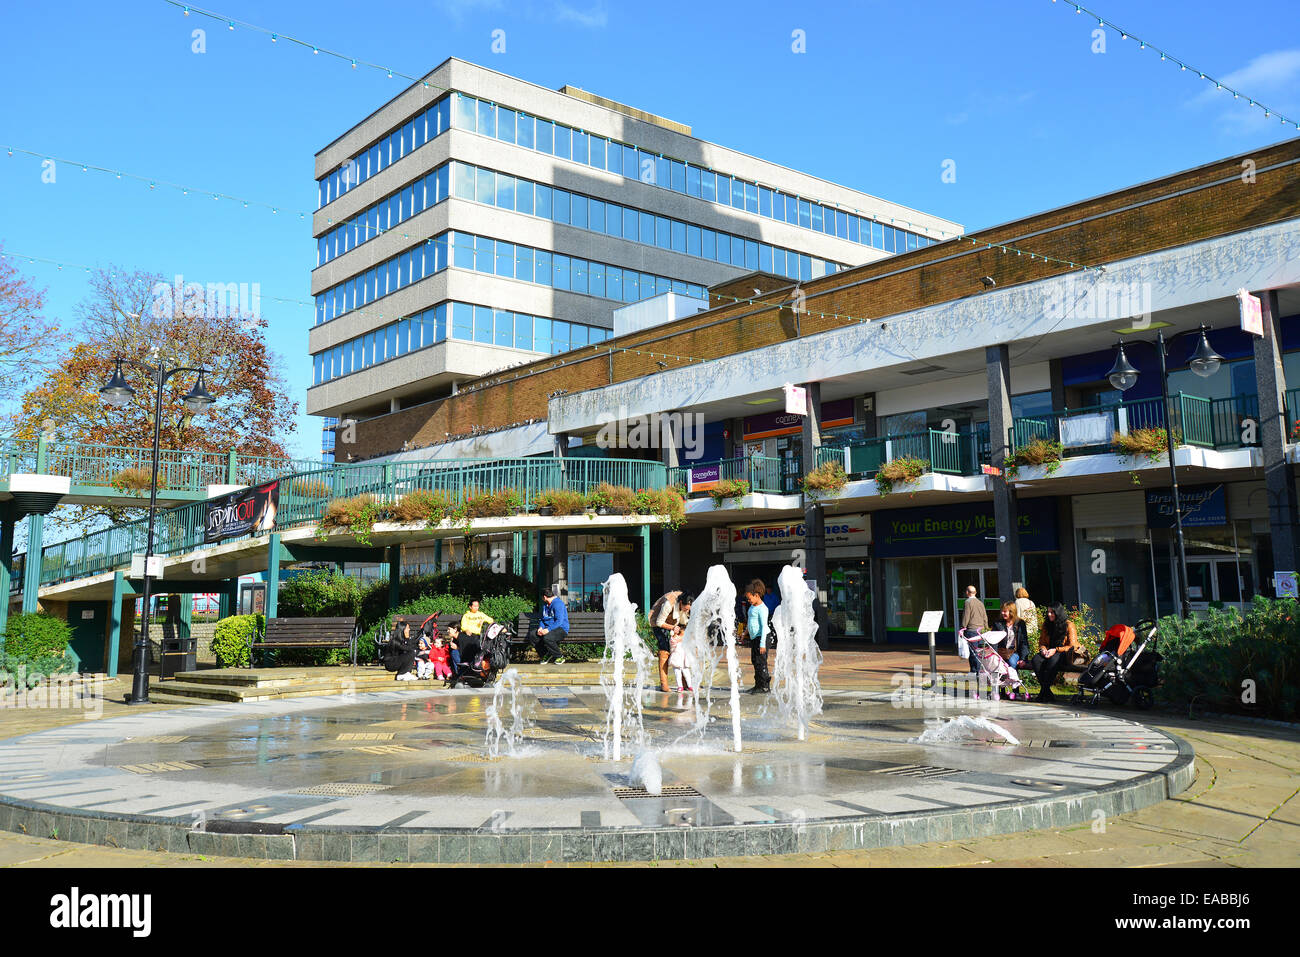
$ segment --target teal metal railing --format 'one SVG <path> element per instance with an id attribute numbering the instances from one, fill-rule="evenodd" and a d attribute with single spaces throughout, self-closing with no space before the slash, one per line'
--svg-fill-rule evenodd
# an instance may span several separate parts
<path id="1" fill-rule="evenodd" d="M 983 462 L 987 461 L 988 433 L 986 424 L 982 431 L 979 427 L 960 431 L 945 431 L 930 429 L 920 432 L 879 437 L 848 446 L 850 468 L 846 469 L 854 477 L 872 478 L 886 462 L 905 457 L 920 459 L 927 463 L 927 471 L 956 475 L 970 475 L 978 473 Z"/>
<path id="2" fill-rule="evenodd" d="M 667 470 L 666 481 L 671 485 L 675 484 L 689 489 L 688 479 L 693 470 L 697 482 L 747 480 L 753 493 L 780 494 L 785 492 L 780 458 L 756 455 L 755 456 L 709 461 Z M 707 489 L 702 488 L 690 493 L 694 498 L 708 494 Z"/>
<path id="3" fill-rule="evenodd" d="M 1037 416 L 1015 418 L 1009 434 L 1012 449 L 1023 447 L 1036 439 L 1061 442 L 1066 456 L 1101 453 L 1112 449 L 1114 435 L 1139 429 L 1164 428 L 1170 420 L 1184 443 L 1215 449 L 1237 448 L 1258 444 L 1258 397 L 1252 393 L 1214 400 L 1179 392 L 1169 400 L 1173 416 L 1168 416 L 1159 397 L 1126 401 L 1118 404 L 1057 411 Z"/>
<path id="4" fill-rule="evenodd" d="M 418 489 L 446 492 L 456 502 L 476 493 L 512 488 L 519 492 L 527 508 L 532 506 L 539 491 L 566 489 L 587 493 L 605 482 L 637 489 L 664 488 L 667 468 L 661 463 L 640 460 L 551 457 L 527 459 L 481 460 L 433 460 L 425 462 L 386 462 L 323 466 L 282 476 L 275 525 L 276 532 L 320 521 L 332 499 L 368 494 L 385 503 Z M 42 585 L 100 574 L 129 564 L 132 555 L 146 550 L 147 520 L 140 519 L 46 546 L 42 551 Z M 203 543 L 207 506 L 206 500 L 159 510 L 155 524 L 155 553 L 167 555 L 193 550 Z"/>

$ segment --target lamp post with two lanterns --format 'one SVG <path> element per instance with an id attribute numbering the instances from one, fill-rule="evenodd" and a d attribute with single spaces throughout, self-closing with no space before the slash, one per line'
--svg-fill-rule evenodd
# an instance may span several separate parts
<path id="1" fill-rule="evenodd" d="M 150 565 L 153 555 L 157 501 L 163 390 L 166 383 L 172 376 L 182 372 L 195 372 L 198 376 L 195 385 L 181 398 L 190 413 L 199 413 L 215 402 L 204 386 L 204 376 L 210 372 L 206 369 L 180 366 L 168 368 L 160 358 L 156 366 L 116 357 L 114 371 L 109 380 L 99 391 L 109 406 L 124 407 L 136 393 L 122 374 L 123 363 L 139 367 L 150 375 L 155 387 L 155 401 L 150 496 L 142 593 L 143 601 L 142 622 L 133 648 L 133 679 L 131 695 L 127 699 L 128 705 L 149 703 L 148 644 L 149 611 L 152 578 Z"/>
<path id="2" fill-rule="evenodd" d="M 1199 340 L 1188 361 L 1189 369 L 1199 377 L 1206 378 L 1217 372 L 1223 359 L 1208 342 L 1209 326 L 1201 325 L 1197 329 L 1177 334 L 1166 341 L 1162 330 L 1158 331 L 1155 345 L 1158 358 L 1165 423 L 1168 464 L 1171 483 L 1175 534 L 1177 546 L 1177 579 L 1179 599 L 1179 616 L 1185 618 L 1188 612 L 1188 577 L 1179 487 L 1174 455 L 1174 445 L 1167 365 L 1167 345 L 1184 334 L 1194 333 L 1199 335 Z M 1117 357 L 1108 377 L 1112 386 L 1122 393 L 1136 384 L 1139 372 L 1129 361 L 1125 353 L 1125 340 L 1121 339 L 1117 344 Z"/>

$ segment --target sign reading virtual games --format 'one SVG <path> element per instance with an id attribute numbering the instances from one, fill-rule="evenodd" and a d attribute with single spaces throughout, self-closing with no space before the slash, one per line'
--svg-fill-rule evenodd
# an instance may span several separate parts
<path id="1" fill-rule="evenodd" d="M 781 549 L 804 546 L 806 538 L 806 528 L 803 522 L 788 523 L 768 523 L 731 526 L 727 533 L 725 547 L 719 547 L 720 542 L 715 539 L 715 551 L 736 551 Z M 867 517 L 861 514 L 837 516 L 827 516 L 825 520 L 825 546 L 830 547 L 870 544 L 870 529 Z"/>
<path id="2" fill-rule="evenodd" d="M 227 538 L 273 530 L 278 502 L 278 480 L 264 485 L 251 488 L 212 500 L 207 506 L 204 542 L 209 543 L 219 542 Z"/>

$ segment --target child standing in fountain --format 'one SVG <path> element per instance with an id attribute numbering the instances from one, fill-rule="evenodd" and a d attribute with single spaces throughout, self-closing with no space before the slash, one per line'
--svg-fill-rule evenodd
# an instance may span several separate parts
<path id="1" fill-rule="evenodd" d="M 767 650 L 769 611 L 764 599 L 765 585 L 759 580 L 755 579 L 746 588 L 746 598 L 749 604 L 747 619 L 747 628 L 751 642 L 751 660 L 754 670 L 754 686 L 749 693 L 767 693 L 770 689 L 770 675 L 767 664 Z"/>

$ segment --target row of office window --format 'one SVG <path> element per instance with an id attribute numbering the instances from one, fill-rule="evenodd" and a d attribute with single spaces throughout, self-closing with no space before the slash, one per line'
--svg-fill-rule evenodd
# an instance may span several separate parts
<path id="1" fill-rule="evenodd" d="M 450 190 L 459 199 L 471 200 L 611 236 L 753 270 L 772 272 L 798 280 L 817 278 L 845 268 L 841 264 L 601 200 L 456 161 L 442 166 L 357 214 L 351 220 L 318 237 L 318 267 L 447 198 Z"/>
<path id="2" fill-rule="evenodd" d="M 788 223 L 889 252 L 904 252 L 937 242 L 925 236 L 740 179 L 571 128 L 561 123 L 536 117 L 459 93 L 454 93 L 451 125 L 527 148 L 725 206 Z"/>
<path id="3" fill-rule="evenodd" d="M 667 189 L 888 252 L 904 252 L 937 242 L 927 236 L 677 160 L 462 94 L 457 92 L 443 97 L 318 182 L 318 203 L 322 207 L 453 126 Z"/>
<path id="4" fill-rule="evenodd" d="M 611 333 L 605 328 L 529 315 L 459 302 L 445 302 L 410 317 L 404 318 L 313 356 L 315 386 L 450 339 L 489 344 L 554 354 L 604 341 Z"/>
<path id="5" fill-rule="evenodd" d="M 704 299 L 704 286 L 462 232 L 448 231 L 412 247 L 360 275 L 325 290 L 315 297 L 317 325 L 373 302 L 447 268 L 470 270 L 623 302 L 634 302 L 671 291 Z"/>
<path id="6" fill-rule="evenodd" d="M 383 137 L 337 169 L 318 180 L 318 208 L 324 206 L 447 130 L 450 125 L 450 95 L 443 97 L 395 130 Z"/>

